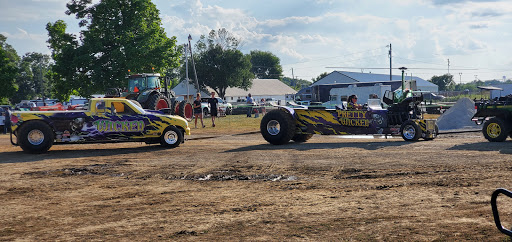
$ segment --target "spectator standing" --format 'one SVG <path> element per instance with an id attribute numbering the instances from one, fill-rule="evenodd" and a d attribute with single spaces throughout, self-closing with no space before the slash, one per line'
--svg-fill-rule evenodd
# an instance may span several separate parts
<path id="1" fill-rule="evenodd" d="M 195 120 L 195 128 L 197 128 L 197 119 L 200 118 L 201 120 L 201 124 L 204 129 L 205 127 L 205 126 L 203 122 L 203 114 L 201 106 L 201 97 L 200 93 L 197 93 L 196 95 L 196 99 L 194 100 L 193 105 Z"/>
<path id="2" fill-rule="evenodd" d="M 249 92 L 246 102 L 248 106 L 247 113 L 247 117 L 251 117 L 253 106 L 253 100 L 251 95 Z"/>
<path id="3" fill-rule="evenodd" d="M 218 113 L 217 114 L 218 106 L 217 108 L 218 101 L 216 97 L 215 99 L 215 92 L 211 92 L 211 96 L 208 100 L 208 103 L 210 107 L 210 113 L 212 121 L 212 127 L 215 127 L 215 119 Z"/>
<path id="4" fill-rule="evenodd" d="M 265 115 L 266 114 L 266 110 L 265 106 L 266 102 L 265 104 L 265 100 L 263 97 L 261 100 L 261 111 L 262 115 Z"/>

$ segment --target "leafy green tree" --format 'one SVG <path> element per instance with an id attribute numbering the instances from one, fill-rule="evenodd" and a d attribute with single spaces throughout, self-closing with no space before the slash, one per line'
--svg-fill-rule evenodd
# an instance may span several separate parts
<path id="1" fill-rule="evenodd" d="M 16 52 L 12 47 L 12 46 L 6 43 L 7 38 L 3 35 L 0 34 L 0 87 L 0 103 L 8 103 L 7 98 L 11 98 L 17 89 L 15 82 L 18 72 L 18 67 L 19 57 Z"/>
<path id="2" fill-rule="evenodd" d="M 445 74 L 441 76 L 433 76 L 429 81 L 437 85 L 440 91 L 449 91 L 454 89 L 455 85 L 455 83 L 453 79 L 453 75 L 449 74 Z"/>
<path id="3" fill-rule="evenodd" d="M 280 59 L 272 53 L 267 51 L 262 51 L 256 50 L 250 52 L 252 66 L 251 71 L 257 78 L 262 79 L 281 79 L 282 73 L 282 67 L 280 64 Z"/>
<path id="4" fill-rule="evenodd" d="M 39 53 L 32 52 L 24 55 L 21 60 L 19 66 L 19 74 L 16 80 L 16 84 L 18 85 L 18 89 L 16 93 L 12 98 L 13 103 L 17 103 L 25 99 L 44 98 L 52 97 L 52 87 L 50 81 L 49 83 L 47 73 L 50 67 L 50 56 Z"/>
<path id="5" fill-rule="evenodd" d="M 202 35 L 196 46 L 197 51 L 194 57 L 199 84 L 203 88 L 207 86 L 215 90 L 220 97 L 224 98 L 227 87 L 237 87 L 247 90 L 252 84 L 252 79 L 254 76 L 251 71 L 250 55 L 245 55 L 240 51 L 236 49 L 239 42 L 226 31 L 222 29 L 217 32 L 212 30 L 207 38 Z M 192 68 L 189 68 L 189 78 L 193 77 Z"/>
<path id="6" fill-rule="evenodd" d="M 67 99 L 71 94 L 75 92 L 83 96 L 89 96 L 95 93 L 104 93 L 107 88 L 126 86 L 126 76 L 130 69 L 132 73 L 149 72 L 159 72 L 164 73 L 168 69 L 177 67 L 179 53 L 176 48 L 176 37 L 168 38 L 162 27 L 158 9 L 150 0 L 105 0 L 93 5 L 91 0 L 73 0 L 68 3 L 66 14 L 75 16 L 80 20 L 79 26 L 85 29 L 80 32 L 79 38 L 71 34 L 66 33 L 66 23 L 61 20 L 54 23 L 47 23 L 47 28 L 49 35 L 49 42 L 55 64 L 51 77 L 54 83 L 56 92 L 61 100 Z"/>

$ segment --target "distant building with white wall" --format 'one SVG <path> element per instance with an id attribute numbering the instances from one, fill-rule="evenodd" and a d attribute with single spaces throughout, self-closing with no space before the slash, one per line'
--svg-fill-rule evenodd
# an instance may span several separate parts
<path id="1" fill-rule="evenodd" d="M 254 100 L 259 102 L 262 99 L 272 99 L 278 101 L 284 105 L 288 99 L 292 101 L 297 91 L 287 85 L 278 79 L 252 79 L 252 86 L 247 90 L 239 88 L 226 88 L 225 101 L 233 103 L 236 102 L 244 102 L 250 92 Z M 172 89 L 178 97 L 179 100 L 183 100 L 187 95 L 192 96 L 192 100 L 197 92 L 193 84 L 188 84 L 188 88 L 186 81 L 183 81 Z M 202 91 L 201 94 L 203 97 L 208 96 L 213 89 L 207 87 L 207 90 Z"/>

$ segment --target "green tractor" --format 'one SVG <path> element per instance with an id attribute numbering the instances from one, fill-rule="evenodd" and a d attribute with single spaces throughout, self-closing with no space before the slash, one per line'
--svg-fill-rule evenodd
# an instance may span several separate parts
<path id="1" fill-rule="evenodd" d="M 128 99 L 135 100 L 141 104 L 142 108 L 152 110 L 160 110 L 173 115 L 178 115 L 187 119 L 191 120 L 193 116 L 193 109 L 191 104 L 185 100 L 180 102 L 176 100 L 176 95 L 172 90 L 168 90 L 169 83 L 169 79 L 165 77 L 164 87 L 161 86 L 161 75 L 157 73 L 144 73 L 140 74 L 133 74 L 128 76 L 128 87 L 124 90 L 117 88 L 111 89 L 107 91 L 106 97 L 122 97 Z"/>

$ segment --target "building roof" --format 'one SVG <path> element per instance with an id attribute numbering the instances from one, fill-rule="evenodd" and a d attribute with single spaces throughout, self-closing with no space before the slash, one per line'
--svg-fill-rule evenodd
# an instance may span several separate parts
<path id="1" fill-rule="evenodd" d="M 252 86 L 247 90 L 239 88 L 226 88 L 226 96 L 231 96 L 235 97 L 238 96 L 243 97 L 250 93 L 254 96 L 275 96 L 289 94 L 295 94 L 297 91 L 287 85 L 281 81 L 277 79 L 252 79 Z M 174 88 L 172 90 L 179 96 L 183 95 L 187 95 L 187 85 L 185 80 L 180 83 Z M 193 84 L 189 84 L 189 94 L 193 95 L 197 92 Z M 208 93 L 213 89 L 208 88 Z M 203 90 L 202 95 L 207 94 Z"/>
<path id="2" fill-rule="evenodd" d="M 295 94 L 297 91 L 292 88 L 281 81 L 277 79 L 253 79 L 252 82 L 253 82 L 252 86 L 248 90 L 244 90 L 240 88 L 228 88 L 226 91 L 226 96 L 245 96 L 249 93 L 254 96 L 275 96 L 289 94 Z"/>
<path id="3" fill-rule="evenodd" d="M 389 74 L 382 74 L 364 73 L 356 72 L 338 71 L 334 71 L 317 82 L 312 85 L 330 84 L 338 82 L 338 83 L 367 82 L 376 82 L 389 81 L 390 79 Z M 408 80 L 412 79 L 416 80 L 417 86 L 425 86 L 436 87 L 438 86 L 419 77 L 413 76 L 406 76 L 405 79 Z M 394 81 L 401 81 L 403 76 L 399 75 L 392 75 L 391 78 Z"/>

